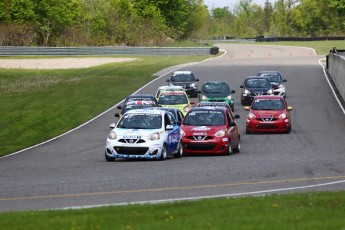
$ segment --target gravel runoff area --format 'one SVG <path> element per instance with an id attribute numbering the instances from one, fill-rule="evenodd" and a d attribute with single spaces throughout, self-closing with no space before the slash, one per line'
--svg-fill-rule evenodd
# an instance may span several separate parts
<path id="1" fill-rule="evenodd" d="M 0 68 L 13 69 L 62 69 L 83 68 L 87 68 L 109 63 L 122 62 L 127 62 L 134 61 L 138 58 L 49 58 L 45 59 L 0 59 Z"/>

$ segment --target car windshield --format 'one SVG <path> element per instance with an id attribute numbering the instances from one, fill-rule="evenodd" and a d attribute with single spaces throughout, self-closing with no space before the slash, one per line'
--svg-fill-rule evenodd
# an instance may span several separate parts
<path id="1" fill-rule="evenodd" d="M 179 75 L 174 75 L 171 77 L 171 81 L 176 82 L 194 82 L 195 80 L 193 75 L 189 74 L 177 74 Z"/>
<path id="2" fill-rule="evenodd" d="M 159 98 L 158 104 L 163 105 L 171 105 L 184 104 L 188 104 L 188 99 L 186 95 L 184 94 L 167 94 L 165 95 L 161 95 Z"/>
<path id="3" fill-rule="evenodd" d="M 136 129 L 160 129 L 162 126 L 162 116 L 158 114 L 125 114 L 121 119 L 117 125 L 117 128 Z"/>
<path id="4" fill-rule="evenodd" d="M 270 88 L 270 84 L 269 80 L 268 80 L 265 78 L 255 78 L 251 79 L 247 79 L 245 83 L 245 86 L 249 88 Z"/>
<path id="5" fill-rule="evenodd" d="M 226 83 L 222 82 L 215 82 L 213 83 L 206 83 L 204 84 L 202 89 L 202 93 L 207 96 L 208 95 L 221 96 L 225 97 L 231 94 L 230 92 L 230 88 L 229 87 Z"/>
<path id="6" fill-rule="evenodd" d="M 183 122 L 184 125 L 199 126 L 221 126 L 225 124 L 225 120 L 224 113 L 220 111 L 210 110 L 201 110 L 199 111 L 193 111 L 188 113 L 185 118 Z"/>
<path id="7" fill-rule="evenodd" d="M 252 110 L 284 110 L 285 108 L 285 107 L 284 103 L 282 99 L 255 99 L 251 107 Z"/>
<path id="8" fill-rule="evenodd" d="M 270 82 L 280 82 L 281 80 L 281 76 L 279 74 L 271 73 L 265 74 L 267 73 L 264 73 L 260 75 L 263 76 L 267 77 Z"/>

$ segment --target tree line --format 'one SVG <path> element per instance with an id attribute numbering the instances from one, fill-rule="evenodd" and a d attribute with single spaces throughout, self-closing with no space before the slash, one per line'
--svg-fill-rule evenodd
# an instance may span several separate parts
<path id="1" fill-rule="evenodd" d="M 228 36 L 238 38 L 262 36 L 262 35 L 289 36 L 344 36 L 345 20 L 345 0 L 266 0 L 264 6 L 255 4 L 253 0 L 240 0 L 232 7 L 214 8 L 208 9 L 203 0 L 50 0 L 0 0 L 0 45 L 17 46 L 27 46 L 31 45 L 44 46 L 77 46 L 81 45 L 94 46 L 119 45 L 144 46 L 166 45 L 176 40 L 197 39 L 208 39 L 219 36 Z"/>

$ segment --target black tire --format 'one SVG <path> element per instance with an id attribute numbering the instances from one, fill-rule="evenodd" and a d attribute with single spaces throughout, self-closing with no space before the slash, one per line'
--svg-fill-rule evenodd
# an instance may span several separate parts
<path id="1" fill-rule="evenodd" d="M 231 149 L 231 145 L 230 140 L 228 144 L 228 149 L 226 155 L 232 155 L 234 153 L 232 147 Z"/>
<path id="2" fill-rule="evenodd" d="M 234 154 L 235 153 L 239 153 L 240 151 L 241 146 L 240 145 L 240 138 L 239 136 L 238 143 L 235 149 L 233 149 Z"/>
<path id="3" fill-rule="evenodd" d="M 115 158 L 114 157 L 110 157 L 106 154 L 106 150 L 105 153 L 105 157 L 106 161 L 110 162 L 114 162 L 115 160 Z"/>
<path id="4" fill-rule="evenodd" d="M 167 155 L 166 145 L 163 145 L 161 154 L 159 159 L 160 161 L 164 161 L 166 159 Z"/>
<path id="5" fill-rule="evenodd" d="M 181 158 L 183 155 L 183 150 L 181 140 L 178 145 L 178 150 L 177 151 L 173 156 L 176 158 Z"/>

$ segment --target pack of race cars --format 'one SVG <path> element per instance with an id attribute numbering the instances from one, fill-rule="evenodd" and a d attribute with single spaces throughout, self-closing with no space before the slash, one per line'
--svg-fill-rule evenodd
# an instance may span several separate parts
<path id="1" fill-rule="evenodd" d="M 234 101 L 232 95 L 235 91 L 231 89 L 226 81 L 206 81 L 199 91 L 197 84 L 198 80 L 191 71 L 175 71 L 167 81 L 169 85 L 159 87 L 155 95 L 147 94 L 135 94 L 127 97 L 122 106 L 118 106 L 119 112 L 114 115 L 119 118 L 117 123 L 110 124 L 111 131 L 106 140 L 105 157 L 106 161 L 114 161 L 121 158 L 128 159 L 150 159 L 163 160 L 170 156 L 177 158 L 187 155 L 227 155 L 240 152 L 241 133 L 236 120 L 241 117 L 234 113 Z M 289 133 L 291 129 L 291 113 L 292 107 L 288 106 L 285 99 L 286 95 L 285 80 L 278 71 L 261 71 L 255 76 L 246 77 L 241 89 L 241 103 L 248 112 L 245 128 L 246 134 L 257 133 Z M 194 108 L 195 101 L 190 97 L 199 97 L 199 102 Z"/>

